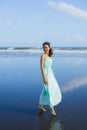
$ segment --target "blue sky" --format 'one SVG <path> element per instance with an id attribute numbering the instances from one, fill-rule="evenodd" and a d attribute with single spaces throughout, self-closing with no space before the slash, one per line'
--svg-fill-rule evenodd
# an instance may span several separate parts
<path id="1" fill-rule="evenodd" d="M 73 46 L 74 47 L 78 46 L 79 47 L 87 47 L 87 1 L 85 0 L 35 0 L 13 0 L 15 1 L 9 0 L 0 0 L 0 47 L 35 47 L 41 47 L 41 46 L 44 41 L 50 41 L 52 46 L 65 47 L 69 46 L 69 47 Z"/>

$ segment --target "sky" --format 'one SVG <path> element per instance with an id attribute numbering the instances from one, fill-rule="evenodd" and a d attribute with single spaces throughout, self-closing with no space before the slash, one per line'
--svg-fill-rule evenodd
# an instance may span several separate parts
<path id="1" fill-rule="evenodd" d="M 87 47 L 87 0 L 0 0 L 0 47 L 41 47 L 43 42 L 48 41 L 50 42 L 52 46 L 57 47 Z"/>

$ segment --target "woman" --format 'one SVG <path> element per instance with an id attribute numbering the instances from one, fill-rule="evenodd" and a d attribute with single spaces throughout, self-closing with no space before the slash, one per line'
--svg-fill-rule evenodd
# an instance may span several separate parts
<path id="1" fill-rule="evenodd" d="M 51 114 L 54 116 L 56 116 L 56 113 L 54 109 L 54 106 L 61 102 L 62 96 L 61 97 L 61 92 L 58 84 L 53 73 L 52 68 L 51 70 L 52 60 L 52 54 L 53 54 L 52 50 L 50 46 L 50 43 L 48 42 L 44 42 L 43 45 L 44 54 L 42 54 L 40 62 L 41 70 L 44 83 L 44 86 L 42 92 L 40 96 L 39 104 L 38 108 L 42 111 L 45 112 L 47 111 L 44 107 L 43 105 L 49 105 L 50 107 Z"/>

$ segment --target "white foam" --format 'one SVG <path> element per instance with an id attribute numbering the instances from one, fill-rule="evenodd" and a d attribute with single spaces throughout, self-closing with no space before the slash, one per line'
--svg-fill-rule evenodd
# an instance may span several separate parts
<path id="1" fill-rule="evenodd" d="M 13 50 L 15 48 L 7 48 L 7 50 Z"/>
<path id="2" fill-rule="evenodd" d="M 82 54 L 87 53 L 87 50 L 54 50 L 55 53 L 69 53 L 67 54 L 72 53 L 81 53 Z"/>
<path id="3" fill-rule="evenodd" d="M 36 53 L 43 53 L 43 50 L 41 49 L 17 49 L 13 48 L 10 48 L 6 49 L 1 49 L 0 52 L 23 52 Z M 87 54 L 87 50 L 83 49 L 84 50 L 69 50 L 65 49 L 67 50 L 63 49 L 65 50 L 55 49 L 53 51 L 54 53 L 65 54 Z"/>

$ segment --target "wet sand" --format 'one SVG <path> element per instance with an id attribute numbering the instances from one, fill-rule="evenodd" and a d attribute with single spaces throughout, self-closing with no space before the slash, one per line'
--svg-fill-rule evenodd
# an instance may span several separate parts
<path id="1" fill-rule="evenodd" d="M 87 112 L 86 114 L 87 107 L 86 103 L 87 93 L 87 68 L 86 70 L 87 62 L 87 58 L 85 57 L 66 57 L 62 56 L 60 57 L 54 56 L 53 59 L 53 65 L 52 67 L 56 78 L 60 86 L 62 93 L 63 98 L 61 103 L 55 107 L 56 113 L 57 111 L 57 116 L 55 117 L 52 116 L 49 111 L 45 113 L 41 113 L 38 109 L 38 103 L 40 94 L 43 86 L 42 81 L 39 62 L 40 61 L 39 56 L 35 57 L 36 56 L 31 56 L 25 57 L 27 56 L 23 57 L 8 57 L 0 58 L 0 129 L 3 130 L 79 130 L 86 130 L 87 128 Z M 46 105 L 47 109 L 49 109 L 48 105 L 47 107 Z"/>

